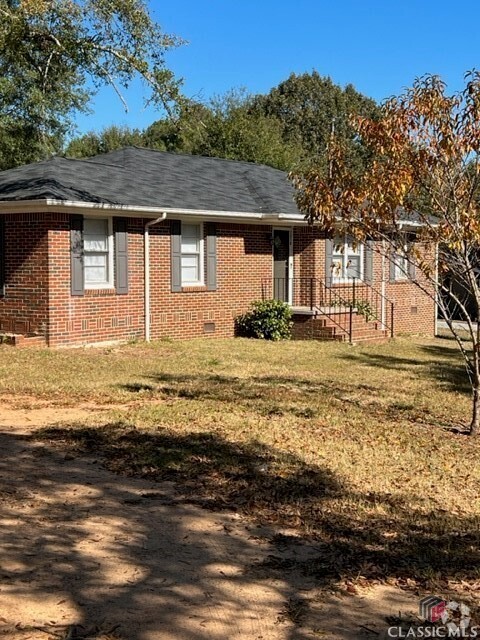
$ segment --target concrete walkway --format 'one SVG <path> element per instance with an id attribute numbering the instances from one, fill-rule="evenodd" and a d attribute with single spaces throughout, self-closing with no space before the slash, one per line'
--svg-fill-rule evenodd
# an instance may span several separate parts
<path id="1" fill-rule="evenodd" d="M 464 321 L 454 321 L 453 325 L 455 329 L 460 330 L 468 331 L 468 323 Z M 448 330 L 449 328 L 447 322 L 444 320 L 440 320 L 440 318 L 437 322 L 437 329 L 444 329 Z M 477 323 L 472 323 L 475 328 L 477 327 Z"/>

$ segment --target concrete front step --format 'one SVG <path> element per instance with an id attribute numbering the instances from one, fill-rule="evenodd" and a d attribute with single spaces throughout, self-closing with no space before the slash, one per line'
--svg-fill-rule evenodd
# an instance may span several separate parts
<path id="1" fill-rule="evenodd" d="M 293 319 L 294 323 L 293 330 L 293 335 L 294 339 L 324 340 L 345 342 L 349 340 L 349 335 L 350 319 L 348 315 L 340 314 L 334 314 L 330 317 L 324 315 L 320 315 L 307 317 L 306 315 L 294 314 Z M 377 320 L 366 321 L 365 317 L 355 313 L 352 317 L 351 327 L 352 331 L 351 341 L 354 343 L 361 343 L 365 342 L 370 344 L 387 341 L 390 337 Z"/>
<path id="2" fill-rule="evenodd" d="M 350 322 L 349 314 L 336 314 L 329 316 L 321 315 L 312 317 L 312 319 L 318 322 L 322 322 L 328 324 L 336 323 L 346 325 Z M 374 319 L 368 320 L 363 316 L 356 314 L 352 315 L 352 325 L 364 326 L 365 325 L 377 327 L 381 324 L 379 320 Z"/>
<path id="3" fill-rule="evenodd" d="M 352 342 L 362 342 L 372 340 L 385 340 L 389 337 L 384 332 L 380 332 L 358 333 L 352 332 Z M 340 330 L 336 331 L 330 331 L 320 332 L 315 334 L 315 338 L 320 339 L 335 339 L 343 341 L 348 339 L 348 333 Z"/>

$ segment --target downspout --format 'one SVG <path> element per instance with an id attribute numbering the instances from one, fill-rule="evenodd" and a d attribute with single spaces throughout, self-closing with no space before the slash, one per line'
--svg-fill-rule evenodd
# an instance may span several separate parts
<path id="1" fill-rule="evenodd" d="M 437 241 L 435 248 L 435 283 L 434 285 L 435 289 L 434 320 L 434 335 L 437 336 L 438 334 L 438 326 L 439 304 L 439 298 L 442 294 L 441 290 L 439 286 L 439 245 Z"/>
<path id="2" fill-rule="evenodd" d="M 150 227 L 159 223 L 165 220 L 168 214 L 165 211 L 161 216 L 156 219 L 146 223 L 144 229 L 144 306 L 145 316 L 144 327 L 145 341 L 149 342 L 151 338 L 150 333 L 150 238 L 149 231 Z"/>
<path id="3" fill-rule="evenodd" d="M 382 272 L 381 291 L 382 295 L 381 310 L 381 322 L 384 328 L 386 325 L 386 265 L 386 252 L 385 239 L 382 239 Z"/>

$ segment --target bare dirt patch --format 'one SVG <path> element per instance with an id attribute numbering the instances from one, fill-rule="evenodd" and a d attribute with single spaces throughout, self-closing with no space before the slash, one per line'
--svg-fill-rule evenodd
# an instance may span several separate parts
<path id="1" fill-rule="evenodd" d="M 225 638 L 272 640 L 318 637 L 345 640 L 366 636 L 376 637 L 386 628 L 386 616 L 401 609 L 416 607 L 416 598 L 396 588 L 381 585 L 349 595 L 320 592 L 312 579 L 300 572 L 290 572 L 287 580 L 281 571 L 265 571 L 271 561 L 303 563 L 319 551 L 302 542 L 282 548 L 272 543 L 283 531 L 256 526 L 235 513 L 206 511 L 191 503 L 172 482 L 154 483 L 115 475 L 101 467 L 95 457 L 78 458 L 31 440 L 26 434 L 36 427 L 79 417 L 82 411 L 43 407 L 29 411 L 4 409 L 0 412 L 0 478 L 1 534 L 0 636 L 13 640 L 71 638 L 150 640 Z"/>
<path id="2" fill-rule="evenodd" d="M 10 431 L 20 434 L 30 433 L 42 427 L 68 423 L 75 423 L 87 420 L 91 422 L 95 416 L 101 416 L 110 411 L 118 409 L 124 410 L 136 403 L 110 404 L 105 404 L 89 402 L 80 402 L 73 406 L 69 406 L 72 402 L 64 400 L 60 406 L 54 401 L 29 395 L 17 394 L 18 395 L 3 394 L 1 398 L 0 413 L 0 427 L 8 427 Z"/>

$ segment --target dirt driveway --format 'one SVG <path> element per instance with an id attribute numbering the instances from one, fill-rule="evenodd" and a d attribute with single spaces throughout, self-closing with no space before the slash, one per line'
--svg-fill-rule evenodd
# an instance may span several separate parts
<path id="1" fill-rule="evenodd" d="M 194 640 L 207 639 L 283 640 L 320 637 L 342 640 L 364 637 L 384 637 L 387 615 L 416 609 L 416 599 L 393 587 L 381 586 L 348 597 L 321 593 L 308 576 L 290 573 L 287 580 L 281 570 L 273 570 L 277 558 L 280 564 L 319 553 L 299 541 L 284 547 L 273 541 L 290 532 L 265 530 L 233 513 L 217 513 L 200 508 L 182 495 L 181 487 L 165 482 L 156 484 L 118 476 L 104 469 L 98 459 L 76 457 L 37 441 L 30 434 L 38 427 L 80 418 L 83 410 L 53 409 L 21 410 L 8 408 L 0 411 L 0 637 L 12 639 L 122 638 L 126 640 Z"/>

